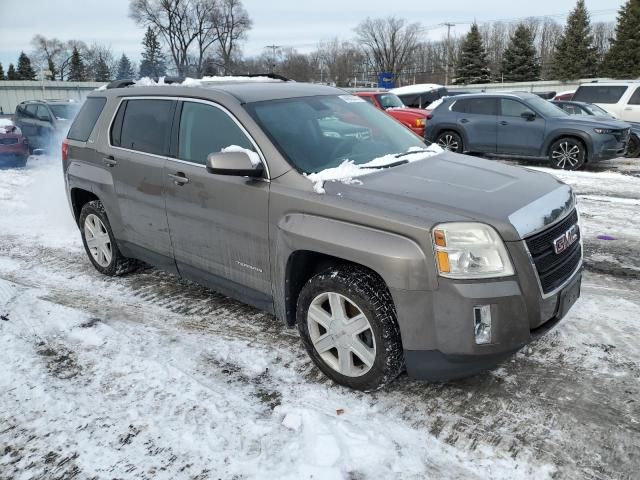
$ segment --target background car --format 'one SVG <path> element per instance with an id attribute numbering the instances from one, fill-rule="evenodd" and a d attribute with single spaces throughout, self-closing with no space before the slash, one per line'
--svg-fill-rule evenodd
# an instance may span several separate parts
<path id="1" fill-rule="evenodd" d="M 571 100 L 575 93 L 575 90 L 572 90 L 568 91 L 564 91 L 556 94 L 554 98 L 554 100 L 560 101 L 565 100 Z"/>
<path id="2" fill-rule="evenodd" d="M 577 101 L 595 104 L 599 106 L 623 121 L 640 122 L 640 81 L 622 81 L 600 82 L 596 81 L 591 83 L 580 85 L 572 99 L 572 100 Z"/>
<path id="3" fill-rule="evenodd" d="M 572 101 L 553 101 L 553 103 L 564 110 L 571 115 L 581 115 L 594 116 L 603 119 L 616 119 L 617 117 L 596 105 L 582 102 Z M 640 156 L 640 123 L 632 122 L 627 122 L 631 127 L 631 133 L 626 154 L 624 155 L 628 158 L 635 158 Z"/>
<path id="4" fill-rule="evenodd" d="M 398 96 L 389 92 L 356 92 L 355 95 L 364 99 L 378 108 L 384 111 L 417 134 L 421 137 L 424 137 L 424 133 L 427 117 L 425 110 L 406 107 Z"/>
<path id="5" fill-rule="evenodd" d="M 8 119 L 0 118 L 0 167 L 5 165 L 21 167 L 25 166 L 29 155 L 29 149 L 28 140 L 22 134 L 21 130 L 14 125 L 12 121 Z"/>
<path id="6" fill-rule="evenodd" d="M 15 124 L 21 129 L 24 135 L 28 138 L 31 150 L 38 148 L 46 149 L 50 146 L 52 141 L 57 137 L 61 138 L 66 134 L 71 122 L 75 117 L 79 109 L 79 105 L 75 102 L 64 100 L 33 100 L 20 103 L 16 108 L 14 119 Z"/>
<path id="7" fill-rule="evenodd" d="M 423 109 L 439 99 L 449 95 L 448 91 L 443 85 L 435 84 L 417 84 L 391 89 L 389 92 L 398 96 L 406 107 Z"/>
<path id="8" fill-rule="evenodd" d="M 583 167 L 585 163 L 622 156 L 626 150 L 630 131 L 629 124 L 615 120 L 590 119 L 582 116 L 571 116 L 553 104 L 531 93 L 486 93 L 446 98 L 432 113 L 426 129 L 426 139 L 437 143 L 444 148 L 460 153 L 467 152 L 525 158 L 549 159 L 553 168 L 573 170 Z"/>

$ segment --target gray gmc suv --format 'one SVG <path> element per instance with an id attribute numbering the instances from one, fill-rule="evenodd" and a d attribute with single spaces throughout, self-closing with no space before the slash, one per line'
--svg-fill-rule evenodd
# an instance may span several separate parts
<path id="1" fill-rule="evenodd" d="M 219 82 L 168 86 L 128 86 L 121 82 L 89 96 L 63 143 L 63 166 L 69 202 L 90 260 L 97 270 L 110 276 L 128 272 L 134 258 L 195 281 L 271 313 L 291 327 L 296 325 L 309 355 L 319 369 L 336 382 L 356 389 L 372 390 L 388 384 L 405 369 L 411 377 L 440 381 L 471 375 L 496 364 L 562 320 L 581 293 L 582 242 L 573 190 L 550 175 L 427 147 L 422 139 L 371 105 L 336 88 L 268 79 L 263 82 Z M 326 178 L 319 189 L 313 174 Z M 366 175 L 351 178 L 360 165 Z"/>

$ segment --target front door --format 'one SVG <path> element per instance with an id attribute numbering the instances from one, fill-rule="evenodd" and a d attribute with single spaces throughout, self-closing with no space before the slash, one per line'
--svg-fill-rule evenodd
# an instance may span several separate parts
<path id="1" fill-rule="evenodd" d="M 165 175 L 164 169 L 168 150 L 174 112 L 177 102 L 169 99 L 148 99 L 137 98 L 125 100 L 121 103 L 111 129 L 109 147 L 100 160 L 104 168 L 112 175 L 122 222 L 121 232 L 114 232 L 119 239 L 124 253 L 170 270 L 175 270 L 175 265 L 167 221 L 163 191 Z"/>
<path id="2" fill-rule="evenodd" d="M 226 147 L 235 146 L 258 151 L 246 132 L 229 112 L 215 104 L 202 101 L 183 101 L 179 107 L 179 126 L 177 130 L 175 157 L 167 160 L 167 171 L 165 177 L 166 209 L 176 263 L 180 274 L 258 307 L 272 309 L 268 240 L 268 216 L 269 184 L 267 180 L 235 176 L 209 174 L 205 166 L 208 154 L 222 151 Z"/>
<path id="3" fill-rule="evenodd" d="M 521 102 L 513 99 L 506 99 L 502 98 L 500 102 L 501 111 L 497 121 L 498 135 L 498 153 L 503 154 L 507 154 L 529 156 L 538 156 L 542 154 L 541 149 L 544 142 L 545 128 L 545 120 L 538 115 L 530 119 L 523 117 L 522 114 L 530 113 L 534 113 L 528 106 Z"/>

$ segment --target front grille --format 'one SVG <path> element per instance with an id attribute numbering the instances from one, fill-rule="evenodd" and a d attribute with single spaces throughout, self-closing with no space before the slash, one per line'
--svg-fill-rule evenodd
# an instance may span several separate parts
<path id="1" fill-rule="evenodd" d="M 13 145 L 18 143 L 18 139 L 17 138 L 13 138 L 9 137 L 11 138 L 4 138 L 0 139 L 0 145 Z"/>
<path id="2" fill-rule="evenodd" d="M 582 255 L 582 249 L 580 241 L 581 233 L 578 227 L 578 239 L 570 247 L 558 254 L 555 253 L 553 242 L 579 222 L 576 210 L 557 224 L 544 231 L 526 239 L 526 244 L 532 257 L 540 282 L 544 294 L 551 292 L 560 286 L 574 273 L 580 262 Z"/>
<path id="3" fill-rule="evenodd" d="M 628 139 L 630 134 L 630 129 L 626 129 L 622 130 L 617 130 L 612 133 L 616 140 L 620 142 L 629 140 Z"/>

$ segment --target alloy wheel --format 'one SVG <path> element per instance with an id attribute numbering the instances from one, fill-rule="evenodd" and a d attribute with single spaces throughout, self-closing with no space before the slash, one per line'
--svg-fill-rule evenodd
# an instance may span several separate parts
<path id="1" fill-rule="evenodd" d="M 557 148 L 552 151 L 552 158 L 559 169 L 574 169 L 580 162 L 580 157 L 581 151 L 578 145 L 567 141 L 565 141 L 558 144 Z"/>
<path id="2" fill-rule="evenodd" d="M 373 365 L 376 357 L 376 347 L 374 335 L 367 317 L 357 305 L 346 297 L 336 292 L 325 292 L 314 298 L 309 307 L 307 315 L 307 325 L 312 344 L 324 362 L 334 370 L 342 375 L 350 377 L 360 377 L 369 371 Z"/>
<path id="3" fill-rule="evenodd" d="M 111 262 L 113 254 L 111 240 L 108 232 L 104 224 L 99 217 L 94 214 L 89 214 L 86 218 L 84 224 L 84 233 L 87 246 L 93 258 L 100 266 L 105 268 L 109 266 Z"/>
<path id="4" fill-rule="evenodd" d="M 451 134 L 446 134 L 441 136 L 438 140 L 438 145 L 444 149 L 454 152 L 457 152 L 459 148 L 459 144 L 456 138 Z"/>

